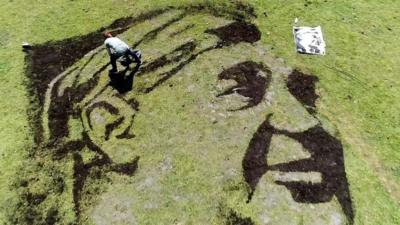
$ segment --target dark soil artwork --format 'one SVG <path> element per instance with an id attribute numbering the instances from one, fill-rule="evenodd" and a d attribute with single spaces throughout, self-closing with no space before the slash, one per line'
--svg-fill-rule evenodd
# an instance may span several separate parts
<path id="1" fill-rule="evenodd" d="M 302 103 L 309 113 L 313 114 L 316 113 L 315 103 L 319 96 L 315 93 L 316 85 L 315 87 L 317 81 L 318 83 L 318 78 L 314 76 L 308 75 L 305 74 L 297 70 L 295 70 L 288 76 L 287 86 L 290 92 L 298 101 Z"/>
<path id="2" fill-rule="evenodd" d="M 27 87 L 32 97 L 32 107 L 28 110 L 35 142 L 29 157 L 40 166 L 48 159 L 60 164 L 71 158 L 72 161 L 72 174 L 73 182 L 72 199 L 77 225 L 81 218 L 83 197 L 92 195 L 85 190 L 85 186 L 90 181 L 104 178 L 107 174 L 114 173 L 126 176 L 135 176 L 143 156 L 138 156 L 125 163 L 115 162 L 109 154 L 96 143 L 89 133 L 95 129 L 95 111 L 104 111 L 114 119 L 106 122 L 103 136 L 106 141 L 112 138 L 130 140 L 134 141 L 135 137 L 133 124 L 135 117 L 134 113 L 127 115 L 123 114 L 121 108 L 108 101 L 96 101 L 96 98 L 110 88 L 118 91 L 113 97 L 121 101 L 130 112 L 140 112 L 140 103 L 134 99 L 126 99 L 126 93 L 132 91 L 135 77 L 143 77 L 163 67 L 172 66 L 169 70 L 160 74 L 156 82 L 143 89 L 141 94 L 148 94 L 160 87 L 184 68 L 193 62 L 201 55 L 214 50 L 243 43 L 254 43 L 260 40 L 262 34 L 257 27 L 245 19 L 254 17 L 254 10 L 249 6 L 238 3 L 237 12 L 221 11 L 208 6 L 196 5 L 180 9 L 183 13 L 152 30 L 130 46 L 134 48 L 145 42 L 155 39 L 158 34 L 187 16 L 199 12 L 234 20 L 230 24 L 214 29 L 208 29 L 206 33 L 218 37 L 219 41 L 213 46 L 198 50 L 200 46 L 194 41 L 188 41 L 175 48 L 170 52 L 142 65 L 127 69 L 115 74 L 109 73 L 110 83 L 82 106 L 77 107 L 98 85 L 101 74 L 109 67 L 108 63 L 99 66 L 88 81 L 82 83 L 78 82 L 80 74 L 99 52 L 94 52 L 81 67 L 70 68 L 87 54 L 103 44 L 102 32 L 111 30 L 114 35 L 121 34 L 134 25 L 153 18 L 174 8 L 155 10 L 138 16 L 118 19 L 110 25 L 83 36 L 34 46 L 26 51 L 26 74 L 29 80 Z M 349 221 L 353 221 L 354 214 L 343 162 L 343 149 L 339 140 L 329 134 L 320 125 L 302 132 L 294 133 L 274 128 L 268 119 L 260 126 L 250 142 L 243 159 L 244 178 L 250 187 L 249 202 L 261 176 L 268 171 L 317 171 L 323 174 L 323 183 L 315 185 L 299 182 L 283 182 L 278 184 L 286 187 L 291 193 L 295 201 L 310 204 L 330 201 L 333 196 L 337 197 Z M 271 70 L 265 65 L 251 61 L 245 61 L 225 70 L 217 76 L 221 80 L 233 80 L 238 84 L 220 93 L 217 97 L 237 93 L 249 99 L 246 105 L 235 110 L 244 110 L 258 105 L 262 102 L 271 82 Z M 311 159 L 269 166 L 266 160 L 269 145 L 274 134 L 284 135 L 302 144 L 312 155 Z M 56 224 L 61 216 L 56 208 L 49 209 L 44 214 L 40 212 L 40 206 L 49 196 L 45 194 L 35 194 L 25 191 L 21 208 L 27 216 L 15 222 L 19 224 Z M 316 113 L 315 102 L 318 97 L 315 93 L 316 78 L 296 71 L 288 79 L 287 86 L 291 94 L 297 98 L 312 115 Z M 66 183 L 61 172 L 54 172 L 49 193 L 57 193 L 61 195 L 65 190 Z M 82 122 L 87 121 L 88 126 L 82 132 L 79 139 L 69 140 L 70 132 L 69 123 L 71 119 Z M 233 211 L 226 218 L 227 224 L 256 224 L 249 218 L 242 218 Z M 61 95 L 59 91 L 67 74 L 56 81 L 56 77 L 66 71 L 77 74 L 72 82 L 72 86 L 66 88 Z M 47 113 L 44 109 L 46 90 L 54 82 Z M 49 140 L 44 139 L 43 114 L 48 118 Z M 84 150 L 93 153 L 94 157 L 87 161 L 83 155 Z M 173 33 L 173 37 L 193 27 L 189 25 Z M 29 181 L 18 183 L 18 188 L 27 188 Z M 121 130 L 122 123 L 128 125 Z"/>
<path id="3" fill-rule="evenodd" d="M 264 97 L 267 89 L 271 80 L 271 71 L 266 67 L 262 65 L 258 64 L 254 62 L 249 61 L 238 64 L 235 66 L 225 70 L 217 77 L 221 80 L 235 80 L 238 84 L 226 90 L 222 93 L 218 94 L 218 97 L 235 93 L 237 93 L 245 97 L 249 98 L 248 104 L 238 109 L 239 110 L 243 110 L 260 104 Z M 260 72 L 264 74 L 264 76 L 261 75 Z"/>
<path id="4" fill-rule="evenodd" d="M 244 177 L 250 188 L 248 202 L 250 202 L 253 194 L 261 177 L 269 171 L 292 172 L 320 172 L 322 175 L 322 184 L 313 184 L 305 182 L 282 182 L 278 181 L 277 184 L 285 186 L 291 193 L 294 200 L 303 203 L 319 203 L 331 201 L 333 196 L 337 197 L 340 204 L 348 219 L 351 223 L 354 219 L 354 215 L 350 193 L 344 166 L 343 147 L 339 140 L 332 136 L 320 125 L 318 125 L 303 132 L 295 133 L 275 128 L 270 124 L 270 120 L 272 113 L 267 118 L 259 127 L 250 142 L 242 162 Z M 261 65 L 254 62 L 243 62 L 223 71 L 219 76 L 219 79 L 232 79 L 236 81 L 237 85 L 226 90 L 217 96 L 222 96 L 235 93 L 242 95 L 250 99 L 248 104 L 239 109 L 251 108 L 259 104 L 264 96 L 270 80 L 270 71 L 267 66 Z M 311 153 L 311 158 L 269 166 L 267 159 L 271 141 L 273 135 L 283 135 L 293 139 L 302 145 L 305 149 Z M 315 93 L 316 87 L 317 77 L 301 73 L 300 71 L 294 70 L 289 76 L 287 82 L 287 86 L 290 93 L 312 114 L 316 114 L 315 103 L 319 96 Z M 259 71 L 263 71 L 267 76 L 267 78 L 259 76 Z"/>
<path id="5" fill-rule="evenodd" d="M 343 163 L 343 148 L 339 140 L 338 140 L 325 131 L 322 127 L 318 125 L 303 132 L 297 133 L 292 133 L 287 131 L 274 128 L 270 123 L 270 119 L 271 115 L 269 115 L 266 120 L 262 123 L 253 137 L 246 152 L 243 162 L 244 175 L 246 182 L 250 185 L 251 189 L 248 201 L 251 201 L 252 195 L 260 179 L 267 171 L 293 172 L 309 172 L 314 171 L 322 173 L 322 183 L 318 184 L 314 184 L 303 182 L 282 182 L 278 181 L 277 184 L 285 186 L 291 193 L 294 200 L 299 202 L 308 203 L 318 203 L 331 201 L 332 197 L 336 196 L 341 205 L 343 210 L 350 221 L 353 221 L 354 216 L 351 199 Z M 272 136 L 278 134 L 283 135 L 293 139 L 302 144 L 303 147 L 311 153 L 311 158 L 268 166 L 267 159 L 268 152 Z"/>

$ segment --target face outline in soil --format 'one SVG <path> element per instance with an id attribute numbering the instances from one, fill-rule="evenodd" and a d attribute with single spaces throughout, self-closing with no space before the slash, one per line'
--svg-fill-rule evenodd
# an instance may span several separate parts
<path id="1" fill-rule="evenodd" d="M 98 55 L 104 54 L 104 50 L 99 49 L 91 52 L 85 57 L 89 59 L 76 67 L 72 66 L 79 58 L 67 65 L 69 69 L 51 78 L 49 82 L 48 96 L 42 96 L 42 101 L 44 106 L 40 120 L 45 124 L 38 135 L 46 142 L 36 142 L 40 148 L 55 150 L 49 157 L 61 161 L 70 156 L 73 161 L 73 203 L 79 218 L 82 193 L 88 177 L 101 177 L 108 173 L 116 173 L 129 176 L 134 176 L 141 158 L 146 155 L 133 155 L 130 159 L 113 158 L 111 147 L 107 144 L 109 140 L 133 141 L 135 137 L 132 131 L 135 116 L 140 110 L 140 104 L 134 97 L 116 92 L 109 86 L 101 82 L 101 75 L 109 64 L 103 64 L 86 80 L 82 81 L 80 75 L 92 64 L 91 60 Z M 242 156 L 243 178 L 250 188 L 247 201 L 250 203 L 259 181 L 268 171 L 295 172 L 316 172 L 321 174 L 323 183 L 319 186 L 300 181 L 276 181 L 276 184 L 286 187 L 296 202 L 305 203 L 319 203 L 331 201 L 333 197 L 338 198 L 342 208 L 350 222 L 354 217 L 343 162 L 343 149 L 339 141 L 324 130 L 320 123 L 297 132 L 290 131 L 284 128 L 275 127 L 271 119 L 275 114 L 269 113 L 266 119 L 259 127 Z M 172 48 L 169 52 L 144 63 L 137 75 L 140 79 L 150 76 L 157 78 L 140 90 L 144 94 L 148 94 L 162 87 L 167 82 L 187 67 L 195 63 L 201 57 L 210 55 L 215 51 L 223 51 L 241 44 L 248 46 L 257 42 L 262 37 L 256 26 L 247 22 L 231 21 L 215 28 L 206 29 L 204 33 L 212 42 L 192 40 L 187 40 Z M 220 80 L 234 80 L 236 84 L 225 88 L 214 97 L 221 99 L 234 95 L 240 95 L 247 98 L 246 104 L 226 110 L 238 113 L 258 107 L 266 100 L 272 81 L 272 76 L 278 72 L 265 62 L 238 59 L 240 60 L 214 76 Z M 291 162 L 267 166 L 267 156 L 272 135 L 283 135 L 298 142 L 313 155 L 309 159 Z M 316 78 L 293 71 L 288 77 L 286 85 L 289 91 L 305 108 L 310 114 L 316 114 L 315 103 L 315 86 Z M 194 13 L 190 9 L 173 17 L 135 41 L 132 46 L 138 47 L 157 38 L 158 34 L 179 22 L 189 14 Z M 241 218 L 237 213 L 230 213 L 230 220 L 247 224 L 254 223 L 248 218 Z M 70 124 L 81 124 L 83 131 L 76 135 L 68 133 Z M 123 32 L 139 20 L 126 18 L 127 23 L 117 22 Z M 170 34 L 175 37 L 193 28 L 195 25 L 185 25 L 182 29 Z M 85 160 L 81 153 L 87 150 L 95 155 L 89 160 Z M 317 144 L 327 145 L 327 148 L 314 148 L 317 137 L 323 141 Z M 299 88 L 305 90 L 306 96 L 301 96 L 298 92 Z M 147 19 L 154 17 L 158 13 L 148 13 Z M 334 152 L 326 158 L 322 158 L 326 152 Z M 237 35 L 232 35 L 232 30 L 238 30 Z M 334 166 L 324 167 L 324 162 Z M 302 85 L 300 81 L 306 81 L 306 85 Z M 42 116 L 48 114 L 48 119 Z"/>

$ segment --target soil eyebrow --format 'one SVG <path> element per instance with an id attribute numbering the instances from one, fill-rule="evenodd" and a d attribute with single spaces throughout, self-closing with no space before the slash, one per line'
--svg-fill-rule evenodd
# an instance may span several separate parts
<path id="1" fill-rule="evenodd" d="M 229 24 L 215 29 L 209 29 L 205 31 L 206 33 L 213 34 L 219 37 L 221 41 L 221 44 L 224 46 L 235 44 L 242 42 L 254 43 L 260 40 L 261 38 L 261 33 L 257 27 L 253 24 L 241 21 L 236 21 L 234 22 Z"/>

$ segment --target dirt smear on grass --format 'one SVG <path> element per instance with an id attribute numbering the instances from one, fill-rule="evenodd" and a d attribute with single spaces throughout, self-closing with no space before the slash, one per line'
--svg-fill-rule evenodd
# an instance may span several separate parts
<path id="1" fill-rule="evenodd" d="M 270 124 L 270 119 L 272 115 L 270 114 L 264 122 L 259 127 L 250 142 L 242 163 L 244 173 L 244 177 L 251 189 L 248 201 L 251 201 L 254 192 L 261 177 L 269 171 L 290 172 L 319 172 L 322 176 L 322 182 L 317 184 L 299 181 L 300 182 L 294 182 L 276 181 L 277 184 L 285 186 L 290 191 L 293 198 L 296 202 L 313 204 L 327 202 L 331 201 L 333 196 L 336 196 L 349 222 L 353 224 L 354 214 L 350 193 L 344 165 L 343 148 L 339 140 L 332 136 L 319 125 L 302 132 L 297 132 L 293 133 L 285 130 L 281 130 L 277 129 Z M 302 145 L 304 149 L 312 153 L 310 158 L 272 165 L 268 165 L 268 153 L 273 135 L 283 135 L 296 141 Z"/>
<path id="2" fill-rule="evenodd" d="M 226 218 L 226 225 L 252 225 L 256 224 L 250 219 L 252 218 L 244 218 L 240 216 L 235 212 L 234 211 L 230 211 L 228 216 Z"/>

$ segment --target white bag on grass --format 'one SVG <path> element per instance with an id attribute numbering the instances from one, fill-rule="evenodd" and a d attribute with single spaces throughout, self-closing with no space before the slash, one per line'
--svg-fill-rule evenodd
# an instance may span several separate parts
<path id="1" fill-rule="evenodd" d="M 303 54 L 325 55 L 325 49 L 326 45 L 324 41 L 322 31 L 320 26 L 316 27 L 295 27 L 297 26 L 293 27 L 293 33 L 296 46 L 296 51 Z"/>

